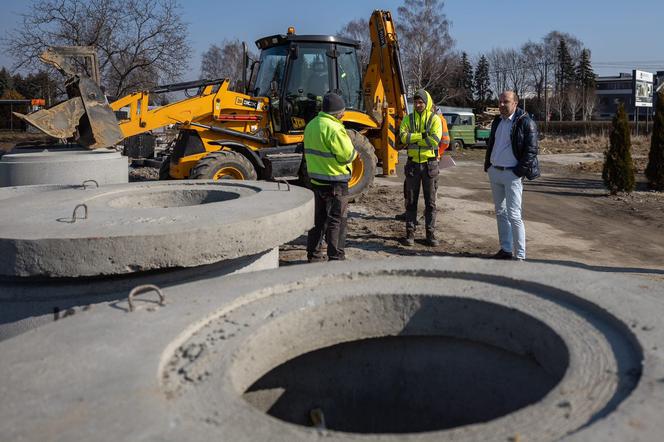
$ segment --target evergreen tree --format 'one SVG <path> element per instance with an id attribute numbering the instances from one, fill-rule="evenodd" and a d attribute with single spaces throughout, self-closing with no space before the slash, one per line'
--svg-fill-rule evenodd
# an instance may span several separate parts
<path id="1" fill-rule="evenodd" d="M 466 52 L 462 52 L 461 69 L 461 87 L 463 91 L 463 101 L 466 106 L 472 105 L 473 101 L 473 69 Z"/>
<path id="2" fill-rule="evenodd" d="M 648 164 L 645 173 L 651 188 L 658 191 L 664 191 L 664 88 L 657 94 L 656 106 L 649 158 Z"/>
<path id="3" fill-rule="evenodd" d="M 577 83 L 586 90 L 590 89 L 594 89 L 596 80 L 596 76 L 592 68 L 590 57 L 590 51 L 587 49 L 583 49 L 581 53 L 580 59 L 575 72 Z"/>
<path id="4" fill-rule="evenodd" d="M 565 40 L 560 40 L 557 57 L 557 78 L 558 90 L 560 94 L 564 94 L 571 85 L 575 82 L 576 76 L 574 65 Z"/>
<path id="5" fill-rule="evenodd" d="M 12 78 L 6 68 L 2 67 L 0 70 L 0 97 L 4 92 L 5 90 L 12 89 L 14 87 Z"/>
<path id="6" fill-rule="evenodd" d="M 590 57 L 590 51 L 587 49 L 583 49 L 580 56 L 579 62 L 576 68 L 575 74 L 576 78 L 576 83 L 578 86 L 581 94 L 583 115 L 583 119 L 586 120 L 590 119 L 594 106 L 595 94 L 596 76 L 592 68 Z"/>
<path id="7" fill-rule="evenodd" d="M 605 160 L 603 168 L 602 176 L 605 186 L 612 195 L 620 191 L 629 192 L 633 191 L 635 187 L 634 167 L 631 155 L 631 144 L 630 131 L 627 116 L 624 109 L 624 105 L 621 103 L 614 118 L 610 135 L 610 144 L 605 153 Z"/>
<path id="8" fill-rule="evenodd" d="M 491 95 L 490 88 L 489 63 L 486 57 L 482 55 L 479 60 L 474 73 L 474 89 L 477 99 L 478 106 L 482 109 L 484 108 Z"/>

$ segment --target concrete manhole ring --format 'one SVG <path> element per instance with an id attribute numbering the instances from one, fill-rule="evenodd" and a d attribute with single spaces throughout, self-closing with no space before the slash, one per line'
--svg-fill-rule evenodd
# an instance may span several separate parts
<path id="1" fill-rule="evenodd" d="M 82 440 L 94 433 L 106 439 L 230 440 L 307 440 L 318 437 L 333 440 L 652 440 L 664 430 L 664 423 L 658 416 L 664 396 L 664 365 L 658 345 L 664 334 L 658 327 L 663 305 L 654 295 L 663 288 L 659 284 L 557 266 L 529 263 L 520 264 L 449 258 L 411 259 L 301 266 L 251 274 L 251 278 L 229 277 L 220 286 L 214 279 L 170 287 L 176 301 L 152 312 L 144 309 L 132 314 L 94 311 L 68 323 L 52 324 L 0 344 L 0 370 L 10 375 L 1 383 L 0 430 L 14 438 L 39 436 L 35 428 L 46 428 L 79 410 L 82 420 L 62 434 L 69 440 Z M 76 369 L 78 383 L 65 389 L 60 383 Z M 325 429 L 312 428 L 314 416 L 325 419 Z M 18 367 L 30 384 L 18 389 Z M 38 366 L 47 353 L 50 369 Z M 43 398 L 58 398 L 51 406 Z M 80 361 L 69 368 L 66 360 Z M 403 408 L 390 410 L 381 403 Z M 28 356 L 22 349 L 35 349 Z"/>
<path id="2" fill-rule="evenodd" d="M 128 159 L 119 152 L 113 149 L 104 149 L 90 150 L 83 148 L 76 148 L 51 146 L 47 149 L 41 148 L 21 148 L 0 157 L 0 186 L 46 185 L 51 184 L 78 184 L 85 180 L 93 179 L 102 185 L 122 183 L 128 183 Z"/>
<path id="3" fill-rule="evenodd" d="M 22 277 L 27 276 L 70 277 L 123 274 L 156 269 L 199 266 L 266 251 L 298 237 L 313 225 L 313 195 L 309 190 L 276 182 L 230 181 L 174 181 L 122 184 L 97 187 L 93 186 L 34 193 L 28 198 L 8 198 L 3 204 L 11 204 L 12 209 L 0 213 L 0 276 Z"/>

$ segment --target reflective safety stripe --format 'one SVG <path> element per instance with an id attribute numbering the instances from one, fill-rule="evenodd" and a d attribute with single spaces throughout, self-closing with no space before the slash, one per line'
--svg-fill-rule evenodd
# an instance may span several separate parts
<path id="1" fill-rule="evenodd" d="M 427 132 L 430 132 L 431 129 L 433 124 L 433 118 L 435 114 L 432 113 L 429 117 L 425 126 Z"/>
<path id="2" fill-rule="evenodd" d="M 407 135 L 406 142 L 406 144 L 411 144 L 411 139 L 412 133 L 409 132 Z"/>
<path id="3" fill-rule="evenodd" d="M 390 145 L 393 149 L 395 146 L 395 141 L 390 138 L 391 139 L 388 139 L 389 146 Z"/>
<path id="4" fill-rule="evenodd" d="M 350 180 L 351 176 L 350 174 L 346 174 L 330 176 L 328 175 L 318 174 L 310 172 L 308 172 L 308 176 L 313 179 L 316 179 L 324 181 L 337 182 L 344 182 Z"/>
<path id="5" fill-rule="evenodd" d="M 356 151 L 358 150 L 354 150 L 353 154 L 349 160 L 345 162 L 340 162 L 340 164 L 349 164 L 353 162 L 358 156 L 360 154 Z"/>
<path id="6" fill-rule="evenodd" d="M 439 144 L 441 140 L 434 134 L 430 134 L 430 137 L 433 138 L 436 143 Z"/>
<path id="7" fill-rule="evenodd" d="M 334 155 L 330 152 L 325 152 L 312 149 L 304 149 L 305 154 L 329 158 L 334 158 Z"/>

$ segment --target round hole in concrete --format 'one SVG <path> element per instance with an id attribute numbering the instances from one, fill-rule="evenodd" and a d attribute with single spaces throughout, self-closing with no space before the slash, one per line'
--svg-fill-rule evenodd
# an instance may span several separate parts
<path id="1" fill-rule="evenodd" d="M 563 378 L 569 363 L 569 352 L 562 339 L 546 324 L 517 310 L 484 301 L 440 296 L 377 295 L 351 298 L 334 304 L 304 309 L 281 316 L 257 331 L 238 354 L 234 364 L 233 376 L 245 400 L 258 409 L 281 420 L 305 426 L 313 426 L 320 409 L 327 429 L 357 433 L 411 433 L 440 430 L 489 421 L 516 411 L 541 400 Z"/>
<path id="2" fill-rule="evenodd" d="M 111 207 L 124 209 L 141 208 L 164 208 L 194 206 L 232 200 L 240 197 L 239 193 L 225 190 L 207 189 L 181 189 L 165 188 L 155 191 L 139 192 L 131 194 L 124 194 L 110 199 L 107 204 Z"/>

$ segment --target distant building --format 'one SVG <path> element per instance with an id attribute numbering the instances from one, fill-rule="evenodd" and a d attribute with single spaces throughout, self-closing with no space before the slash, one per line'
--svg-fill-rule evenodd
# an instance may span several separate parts
<path id="1" fill-rule="evenodd" d="M 616 114 L 619 103 L 623 103 L 627 114 L 630 120 L 634 118 L 634 100 L 635 94 L 633 81 L 631 73 L 621 73 L 617 76 L 596 77 L 596 95 L 598 99 L 597 105 L 593 117 L 596 119 L 610 119 Z M 664 80 L 664 71 L 658 71 L 654 76 L 655 87 Z M 644 108 L 639 111 L 639 115 L 645 115 L 648 108 Z"/>

